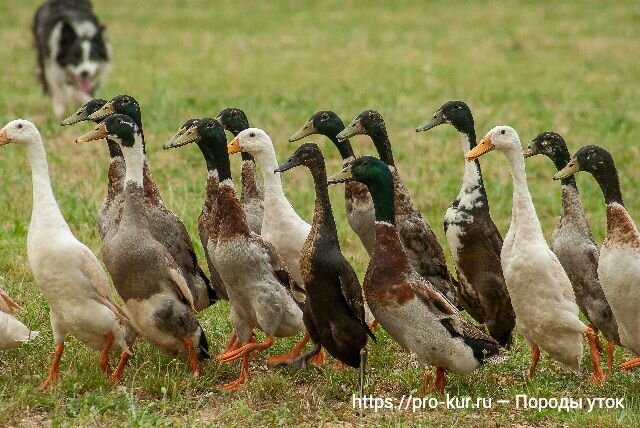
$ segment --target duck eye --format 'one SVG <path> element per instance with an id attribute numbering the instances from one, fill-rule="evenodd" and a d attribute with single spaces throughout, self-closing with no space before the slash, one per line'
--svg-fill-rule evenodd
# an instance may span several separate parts
<path id="1" fill-rule="evenodd" d="M 212 122 L 211 124 L 210 122 L 208 125 L 207 123 L 207 128 L 212 128 L 213 126 Z"/>
<path id="2" fill-rule="evenodd" d="M 20 123 L 18 123 L 16 127 L 18 128 L 16 129 L 22 129 L 23 127 L 24 126 Z"/>
<path id="3" fill-rule="evenodd" d="M 503 129 L 503 131 L 502 129 L 500 133 L 503 135 L 507 132 Z"/>
<path id="4" fill-rule="evenodd" d="M 255 133 L 253 132 L 252 132 L 248 135 L 251 137 L 255 137 Z"/>
<path id="5" fill-rule="evenodd" d="M 322 119 L 325 120 L 327 120 L 329 117 L 327 113 L 323 113 L 322 115 Z"/>

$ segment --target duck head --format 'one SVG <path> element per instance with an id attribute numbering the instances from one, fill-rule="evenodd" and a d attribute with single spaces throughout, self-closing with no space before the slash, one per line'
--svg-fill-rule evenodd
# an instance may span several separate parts
<path id="1" fill-rule="evenodd" d="M 565 166 L 570 156 L 564 139 L 558 134 L 554 132 L 542 132 L 531 141 L 523 151 L 523 156 L 526 158 L 532 157 L 538 155 L 544 155 L 554 161 L 558 158 L 562 157 L 566 154 L 567 156 L 565 160 Z"/>
<path id="2" fill-rule="evenodd" d="M 472 114 L 470 109 L 464 101 L 454 100 L 445 103 L 433 114 L 431 118 L 421 125 L 416 128 L 416 132 L 420 132 L 429 130 L 441 124 L 450 124 L 458 131 L 467 134 L 474 132 L 474 123 Z"/>
<path id="3" fill-rule="evenodd" d="M 608 151 L 601 147 L 594 145 L 587 145 L 579 149 L 564 168 L 556 173 L 553 177 L 554 180 L 564 179 L 573 175 L 579 171 L 585 171 L 590 173 L 596 180 L 601 188 L 607 204 L 614 202 L 624 205 L 621 193 L 618 174 L 613 157 Z"/>
<path id="4" fill-rule="evenodd" d="M 39 130 L 37 128 L 32 122 L 24 119 L 16 119 L 6 124 L 0 131 L 0 146 L 6 145 L 12 143 L 19 144 L 17 145 L 25 146 L 42 141 Z"/>
<path id="5" fill-rule="evenodd" d="M 586 171 L 597 177 L 602 174 L 615 168 L 615 164 L 613 158 L 610 153 L 601 147 L 594 145 L 588 145 L 580 148 L 570 160 L 568 164 L 553 177 L 555 179 L 561 179 L 573 175 L 579 171 Z"/>
<path id="6" fill-rule="evenodd" d="M 119 114 L 126 115 L 135 120 L 139 128 L 141 125 L 141 113 L 140 106 L 136 99 L 129 95 L 117 95 L 105 104 L 98 110 L 88 116 L 88 119 L 96 121 L 103 119 L 114 114 Z"/>
<path id="7" fill-rule="evenodd" d="M 258 128 L 248 128 L 239 133 L 228 145 L 228 154 L 235 154 L 241 152 L 247 152 L 254 156 L 258 155 L 266 150 L 273 150 L 273 146 L 272 141 L 266 132 Z"/>
<path id="8" fill-rule="evenodd" d="M 234 137 L 244 130 L 249 128 L 249 122 L 247 117 L 243 110 L 236 108 L 225 108 L 216 116 L 216 120 L 217 120 L 221 123 L 223 127 L 234 135 Z"/>
<path id="9" fill-rule="evenodd" d="M 298 147 L 288 159 L 274 170 L 275 173 L 280 173 L 299 166 L 305 166 L 311 170 L 324 166 L 324 158 L 317 144 L 313 143 L 305 143 Z"/>
<path id="10" fill-rule="evenodd" d="M 500 126 L 496 126 L 487 133 L 477 146 L 472 149 L 466 154 L 466 158 L 468 161 L 472 161 L 495 149 L 504 152 L 508 152 L 516 150 L 521 151 L 520 141 L 517 132 L 509 126 L 502 125 Z"/>
<path id="11" fill-rule="evenodd" d="M 310 135 L 317 134 L 323 135 L 334 141 L 338 134 L 345 129 L 344 124 L 337 114 L 331 111 L 318 111 L 296 132 L 289 138 L 289 142 L 294 142 Z"/>
<path id="12" fill-rule="evenodd" d="M 98 123 L 93 129 L 77 138 L 75 143 L 87 143 L 93 141 L 102 140 L 108 138 L 116 142 L 123 148 L 134 148 L 136 144 L 136 136 L 140 136 L 141 132 L 134 119 L 128 116 L 120 114 L 115 114 L 105 118 L 102 122 Z"/>
<path id="13" fill-rule="evenodd" d="M 362 112 L 342 131 L 337 136 L 338 140 L 344 140 L 351 137 L 364 134 L 372 137 L 377 134 L 386 133 L 386 129 L 384 121 L 380 113 L 374 110 L 367 110 Z"/>
<path id="14" fill-rule="evenodd" d="M 163 149 L 168 149 L 178 147 L 173 145 L 176 139 L 181 136 L 186 132 L 194 125 L 195 125 L 198 120 L 199 119 L 193 118 L 189 119 L 183 123 L 169 140 L 163 145 Z"/>
<path id="15" fill-rule="evenodd" d="M 366 185 L 371 195 L 374 205 L 376 221 L 381 221 L 393 224 L 395 223 L 394 203 L 393 179 L 388 165 L 382 161 L 372 156 L 364 156 L 354 160 L 341 171 L 328 179 L 328 184 L 335 184 L 354 180 L 362 183 Z"/>
<path id="16" fill-rule="evenodd" d="M 89 116 L 101 109 L 107 102 L 107 101 L 103 99 L 96 98 L 91 100 L 77 110 L 76 112 L 65 119 L 59 124 L 62 126 L 66 126 L 89 120 Z M 97 122 L 98 120 L 94 120 Z"/>

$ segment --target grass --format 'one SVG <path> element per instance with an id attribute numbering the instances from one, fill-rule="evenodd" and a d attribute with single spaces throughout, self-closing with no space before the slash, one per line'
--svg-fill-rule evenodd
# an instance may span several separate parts
<path id="1" fill-rule="evenodd" d="M 204 164 L 196 148 L 162 152 L 161 145 L 187 117 L 213 116 L 226 105 L 244 107 L 252 123 L 270 132 L 281 160 L 297 147 L 286 139 L 318 109 L 333 109 L 347 122 L 366 108 L 375 108 L 385 116 L 399 168 L 419 208 L 444 244 L 441 218 L 459 189 L 463 163 L 454 130 L 442 127 L 422 135 L 412 130 L 448 99 L 465 99 L 474 111 L 479 137 L 496 124 L 512 124 L 525 142 L 546 129 L 563 133 L 572 151 L 585 144 L 598 144 L 610 149 L 616 160 L 630 213 L 640 219 L 640 199 L 633 197 L 638 176 L 640 111 L 637 107 L 640 45 L 640 6 L 630 1 L 587 3 L 574 1 L 543 5 L 530 1 L 431 3 L 409 0 L 383 4 L 360 1 L 293 2 L 224 2 L 159 0 L 132 6 L 122 2 L 96 2 L 97 13 L 108 26 L 115 53 L 114 71 L 98 95 L 108 98 L 119 93 L 133 94 L 142 104 L 149 156 L 157 182 L 170 208 L 183 219 L 193 238 L 203 197 Z M 493 426 L 640 426 L 640 379 L 637 373 L 616 373 L 602 388 L 589 385 L 587 358 L 582 376 L 565 375 L 543 358 L 537 379 L 524 384 L 522 374 L 529 360 L 527 344 L 518 335 L 510 361 L 463 376 L 450 376 L 447 392 L 459 396 L 510 398 L 521 393 L 536 397 L 625 397 L 625 410 L 556 412 L 496 407 L 492 410 L 436 410 L 416 412 L 366 411 L 361 417 L 351 407 L 351 395 L 358 387 L 354 370 L 333 371 L 330 366 L 303 371 L 266 369 L 263 354 L 256 356 L 252 368 L 254 376 L 247 388 L 237 394 L 218 391 L 214 385 L 233 379 L 239 373 L 237 364 L 208 363 L 200 380 L 189 377 L 186 363 L 170 359 L 142 342 L 121 386 L 111 387 L 97 367 L 97 355 L 70 337 L 62 362 L 62 382 L 50 396 L 33 390 L 45 378 L 53 348 L 47 306 L 30 272 L 26 256 L 26 235 L 31 204 L 29 166 L 21 149 L 10 146 L 0 150 L 2 187 L 0 194 L 0 284 L 26 309 L 19 317 L 44 337 L 0 356 L 0 425 L 99 425 L 320 425 L 345 424 Z M 5 8 L 0 33 L 1 74 L 0 123 L 22 116 L 38 124 L 46 143 L 54 189 L 63 213 L 77 237 L 99 253 L 101 245 L 95 229 L 95 214 L 105 192 L 107 156 L 103 146 L 78 147 L 72 141 L 89 126 L 60 129 L 33 76 L 34 55 L 30 47 L 29 24 L 38 1 L 26 0 Z M 418 393 L 422 370 L 382 331 L 378 345 L 371 346 L 369 392 L 386 398 Z M 527 162 L 529 183 L 547 238 L 561 206 L 559 186 L 550 180 L 555 170 L 547 159 L 535 158 Z M 511 220 L 511 181 L 506 161 L 493 153 L 482 162 L 494 220 L 504 235 Z M 330 190 L 344 252 L 362 277 L 368 259 L 346 222 L 340 187 Z M 581 173 L 577 179 L 596 240 L 601 241 L 605 231 L 603 197 L 591 177 Z M 310 219 L 314 197 L 309 174 L 300 168 L 285 176 L 285 191 L 302 217 Z M 203 312 L 200 318 L 214 350 L 221 348 L 230 330 L 226 303 Z M 338 154 L 323 138 L 312 138 L 324 147 L 330 172 L 341 168 Z M 373 147 L 365 137 L 353 141 L 358 154 L 372 153 Z M 281 340 L 272 353 L 288 350 L 294 340 Z M 627 350 L 617 350 L 616 363 L 632 356 Z M 202 266 L 204 260 L 199 241 L 196 245 Z"/>

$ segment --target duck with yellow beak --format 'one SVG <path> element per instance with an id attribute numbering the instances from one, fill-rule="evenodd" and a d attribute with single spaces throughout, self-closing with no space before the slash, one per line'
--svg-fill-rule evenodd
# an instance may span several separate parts
<path id="1" fill-rule="evenodd" d="M 109 138 L 120 145 L 125 161 L 125 175 L 121 219 L 118 228 L 104 238 L 102 251 L 104 263 L 112 277 L 115 287 L 125 304 L 135 327 L 148 341 L 170 356 L 179 357 L 187 361 L 194 376 L 200 376 L 200 363 L 209 357 L 207 339 L 195 316 L 194 298 L 182 271 L 164 245 L 156 239 L 150 227 L 153 217 L 148 216 L 150 209 L 144 201 L 144 158 L 141 132 L 134 120 L 126 115 L 115 114 L 106 118 L 92 130 L 77 138 L 76 143 L 85 143 Z"/>
<path id="2" fill-rule="evenodd" d="M 638 312 L 640 304 L 640 234 L 637 227 L 625 206 L 619 180 L 618 172 L 611 154 L 601 147 L 589 145 L 579 149 L 566 166 L 552 178 L 559 180 L 565 179 L 580 171 L 587 171 L 595 178 L 602 191 L 606 207 L 607 233 L 600 250 L 598 269 L 598 278 L 617 321 L 620 340 L 621 344 L 636 353 L 640 355 L 640 319 Z M 640 358 L 635 358 L 621 365 L 622 370 L 630 370 L 640 367 Z"/>
<path id="3" fill-rule="evenodd" d="M 579 373 L 582 356 L 582 336 L 589 340 L 591 361 L 594 368 L 593 382 L 602 382 L 603 378 L 593 330 L 585 325 L 578 317 L 579 312 L 571 284 L 562 266 L 545 241 L 540 223 L 526 181 L 525 164 L 519 137 L 515 130 L 508 126 L 497 126 L 488 132 L 478 145 L 467 153 L 466 160 L 472 161 L 494 150 L 502 152 L 507 159 L 511 170 L 513 185 L 512 221 L 501 251 L 501 262 L 505 280 L 516 316 L 516 325 L 531 347 L 532 360 L 526 379 L 534 377 L 541 350 L 573 372 Z"/>

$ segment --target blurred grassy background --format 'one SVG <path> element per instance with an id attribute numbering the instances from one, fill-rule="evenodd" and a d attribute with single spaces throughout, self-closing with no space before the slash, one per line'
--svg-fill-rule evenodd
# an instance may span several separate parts
<path id="1" fill-rule="evenodd" d="M 572 152 L 583 144 L 599 144 L 610 150 L 616 159 L 629 212 L 640 220 L 640 202 L 637 197 L 639 140 L 640 3 L 627 1 L 544 3 L 527 1 L 427 3 L 414 0 L 380 3 L 360 1 L 278 2 L 157 1 L 136 3 L 95 1 L 95 11 L 107 26 L 114 50 L 114 71 L 98 95 L 107 99 L 122 92 L 135 96 L 142 106 L 149 160 L 165 200 L 197 239 L 196 222 L 203 199 L 205 167 L 196 148 L 162 152 L 161 145 L 187 117 L 212 116 L 228 105 L 244 108 L 252 125 L 265 129 L 273 138 L 279 158 L 284 160 L 297 146 L 286 139 L 318 109 L 333 109 L 347 122 L 367 107 L 379 110 L 385 118 L 399 169 L 420 209 L 444 245 L 442 217 L 461 184 L 463 161 L 454 129 L 441 127 L 423 135 L 413 130 L 447 99 L 463 99 L 473 108 L 479 138 L 494 125 L 509 124 L 518 131 L 524 144 L 543 130 L 562 132 Z M 237 364 L 208 363 L 200 380 L 190 379 L 184 362 L 173 361 L 142 343 L 121 387 L 111 389 L 96 366 L 97 355 L 70 339 L 62 364 L 62 384 L 48 397 L 33 390 L 45 378 L 53 347 L 47 307 L 31 275 L 26 258 L 26 234 L 31 206 L 30 169 L 20 148 L 9 146 L 0 151 L 3 190 L 0 194 L 0 284 L 26 308 L 20 317 L 45 337 L 16 350 L 0 354 L 0 425 L 36 425 L 49 419 L 64 425 L 270 424 L 369 423 L 459 425 L 639 425 L 639 375 L 618 373 L 603 387 L 590 387 L 586 372 L 579 378 L 561 373 L 544 358 L 537 380 L 524 385 L 523 372 L 529 360 L 527 346 L 518 336 L 511 361 L 467 376 L 450 376 L 450 394 L 510 398 L 523 392 L 532 396 L 625 397 L 627 410 L 595 412 L 514 411 L 512 407 L 483 411 L 464 410 L 412 413 L 368 412 L 360 419 L 351 407 L 351 393 L 356 390 L 357 374 L 352 370 L 334 372 L 330 366 L 304 371 L 266 370 L 263 354 L 254 358 L 254 377 L 246 390 L 233 394 L 216 391 L 215 385 L 237 376 Z M 39 2 L 9 0 L 0 25 L 0 55 L 2 59 L 0 124 L 20 116 L 32 120 L 41 129 L 48 153 L 54 189 L 63 212 L 76 235 L 99 254 L 100 246 L 94 219 L 106 189 L 107 151 L 98 145 L 76 146 L 73 141 L 88 125 L 61 129 L 34 77 L 35 55 L 31 48 L 30 20 Z M 383 332 L 379 344 L 371 347 L 370 393 L 394 397 L 419 390 L 422 370 Z M 555 171 L 549 160 L 537 157 L 527 162 L 529 183 L 545 233 L 549 237 L 561 205 L 559 185 L 549 179 Z M 494 222 L 506 233 L 511 213 L 511 180 L 506 161 L 497 153 L 482 159 Z M 368 259 L 345 219 L 342 191 L 339 187 L 331 189 L 343 250 L 362 278 Z M 303 168 L 284 175 L 285 192 L 301 215 L 310 220 L 314 197 L 311 178 Z M 604 206 L 600 191 L 591 177 L 581 173 L 577 179 L 596 240 L 601 242 L 605 229 Z M 220 304 L 200 316 L 214 350 L 221 349 L 229 329 L 227 304 Z M 329 172 L 340 169 L 340 157 L 325 138 L 313 137 L 325 149 Z M 366 136 L 352 140 L 357 154 L 373 154 L 373 146 Z M 295 342 L 282 340 L 272 352 L 284 351 Z M 618 351 L 617 363 L 632 355 L 627 351 Z M 199 242 L 195 242 L 201 262 L 205 264 Z"/>

